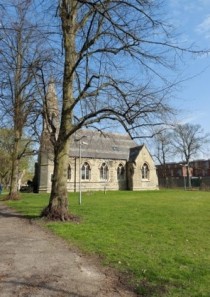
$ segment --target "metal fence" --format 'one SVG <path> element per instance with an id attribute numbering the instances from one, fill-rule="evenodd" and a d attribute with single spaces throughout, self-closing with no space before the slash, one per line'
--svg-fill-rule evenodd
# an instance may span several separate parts
<path id="1" fill-rule="evenodd" d="M 189 189 L 189 186 L 188 188 L 186 177 L 167 177 L 165 178 L 159 178 L 159 187 L 162 188 L 178 188 Z M 206 177 L 191 177 L 191 185 L 190 189 L 193 189 L 210 191 L 210 176 Z"/>

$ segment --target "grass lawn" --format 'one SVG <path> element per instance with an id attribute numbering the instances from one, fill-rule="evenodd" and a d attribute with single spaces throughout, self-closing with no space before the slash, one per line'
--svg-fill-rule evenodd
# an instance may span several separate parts
<path id="1" fill-rule="evenodd" d="M 108 192 L 104 195 L 101 191 L 90 194 L 83 192 L 82 205 L 78 205 L 78 194 L 70 194 L 70 203 L 71 211 L 81 217 L 81 223 L 47 223 L 47 227 L 70 242 L 78 246 L 84 251 L 101 255 L 104 265 L 110 265 L 121 271 L 141 296 L 188 297 L 210 297 L 210 193 L 195 191 L 176 191 L 170 190 L 162 191 L 150 192 Z M 31 217 L 37 217 L 43 207 L 47 204 L 49 196 L 45 194 L 23 194 L 23 199 L 19 201 L 9 202 L 8 205 L 13 207 Z"/>

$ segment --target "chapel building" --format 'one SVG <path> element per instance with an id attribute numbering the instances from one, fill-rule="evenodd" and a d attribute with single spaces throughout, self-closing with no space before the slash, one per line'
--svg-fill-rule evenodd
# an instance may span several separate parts
<path id="1" fill-rule="evenodd" d="M 67 190 L 70 192 L 77 192 L 80 188 L 82 191 L 113 190 L 158 190 L 158 181 L 155 164 L 150 153 L 145 145 L 138 145 L 127 134 L 107 133 L 86 129 L 78 130 L 78 131 L 70 138 L 69 157 L 68 164 L 66 164 L 67 176 Z M 53 173 L 53 150 L 50 141 L 50 129 L 44 120 L 38 163 L 38 192 L 50 192 Z M 54 85 L 51 81 L 48 88 L 47 98 L 48 110 L 51 114 L 51 118 L 56 119 L 59 123 L 59 116 L 57 99 L 55 91 Z"/>

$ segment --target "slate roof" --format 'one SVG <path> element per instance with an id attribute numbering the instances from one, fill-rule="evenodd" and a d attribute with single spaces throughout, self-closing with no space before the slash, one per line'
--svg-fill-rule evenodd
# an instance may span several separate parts
<path id="1" fill-rule="evenodd" d="M 100 159 L 114 159 L 128 160 L 130 153 L 130 148 L 134 148 L 138 145 L 131 139 L 129 135 L 121 134 L 109 133 L 105 133 L 92 130 L 80 130 L 75 135 L 71 137 L 69 156 L 74 157 L 79 157 L 79 138 L 81 143 L 81 157 Z"/>
<path id="2" fill-rule="evenodd" d="M 134 147 L 130 149 L 129 160 L 129 161 L 134 162 L 135 162 L 136 159 L 139 154 L 139 152 L 140 152 L 144 145 L 141 145 Z"/>

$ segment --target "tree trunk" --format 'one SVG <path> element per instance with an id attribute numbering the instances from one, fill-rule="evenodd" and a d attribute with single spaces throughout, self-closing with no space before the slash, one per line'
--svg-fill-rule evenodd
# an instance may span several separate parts
<path id="1" fill-rule="evenodd" d="M 19 145 L 19 133 L 16 131 L 15 139 L 14 144 L 12 155 L 12 162 L 11 177 L 9 193 L 7 197 L 7 199 L 12 200 L 17 200 L 20 198 L 18 190 L 18 185 L 19 167 L 19 161 L 18 157 Z"/>
<path id="2" fill-rule="evenodd" d="M 18 186 L 18 175 L 19 163 L 17 159 L 18 158 L 14 158 L 14 160 L 12 160 L 12 164 L 11 179 L 10 188 L 8 198 L 11 200 L 15 200 L 19 199 Z"/>
<path id="3" fill-rule="evenodd" d="M 65 57 L 63 83 L 63 95 L 61 119 L 61 123 L 58 138 L 54 147 L 54 169 L 51 194 L 49 204 L 43 211 L 41 215 L 53 220 L 67 220 L 75 218 L 69 214 L 68 209 L 67 184 L 67 167 L 69 155 L 69 138 L 72 127 L 72 106 L 74 102 L 73 92 L 74 82 L 74 70 L 76 61 L 75 38 L 75 32 L 78 1 L 65 1 L 61 1 L 60 15 L 62 23 L 62 28 L 64 40 Z"/>
<path id="4" fill-rule="evenodd" d="M 15 72 L 14 83 L 14 93 L 15 97 L 14 104 L 14 144 L 12 152 L 12 165 L 11 176 L 10 189 L 9 193 L 8 198 L 12 200 L 16 200 L 19 199 L 18 189 L 19 159 L 18 157 L 19 151 L 20 140 L 22 136 L 23 126 L 23 120 L 22 122 L 23 116 L 21 107 L 22 103 L 22 98 L 21 83 L 22 75 L 23 67 L 22 69 L 23 63 L 22 65 L 23 60 L 22 53 L 22 33 L 20 30 L 17 34 L 17 55 L 16 60 L 17 58 L 17 64 Z"/>
<path id="5" fill-rule="evenodd" d="M 187 173 L 188 187 L 190 190 L 191 186 L 191 182 L 190 169 L 190 165 L 188 160 L 187 165 Z"/>
<path id="6" fill-rule="evenodd" d="M 52 187 L 49 204 L 42 212 L 42 216 L 46 217 L 51 220 L 63 220 L 61 221 L 69 220 L 71 217 L 68 212 L 68 196 L 66 184 L 67 178 L 67 173 L 68 155 L 69 143 L 67 140 L 59 152 L 55 153 L 54 164 L 54 170 L 52 180 Z"/>

